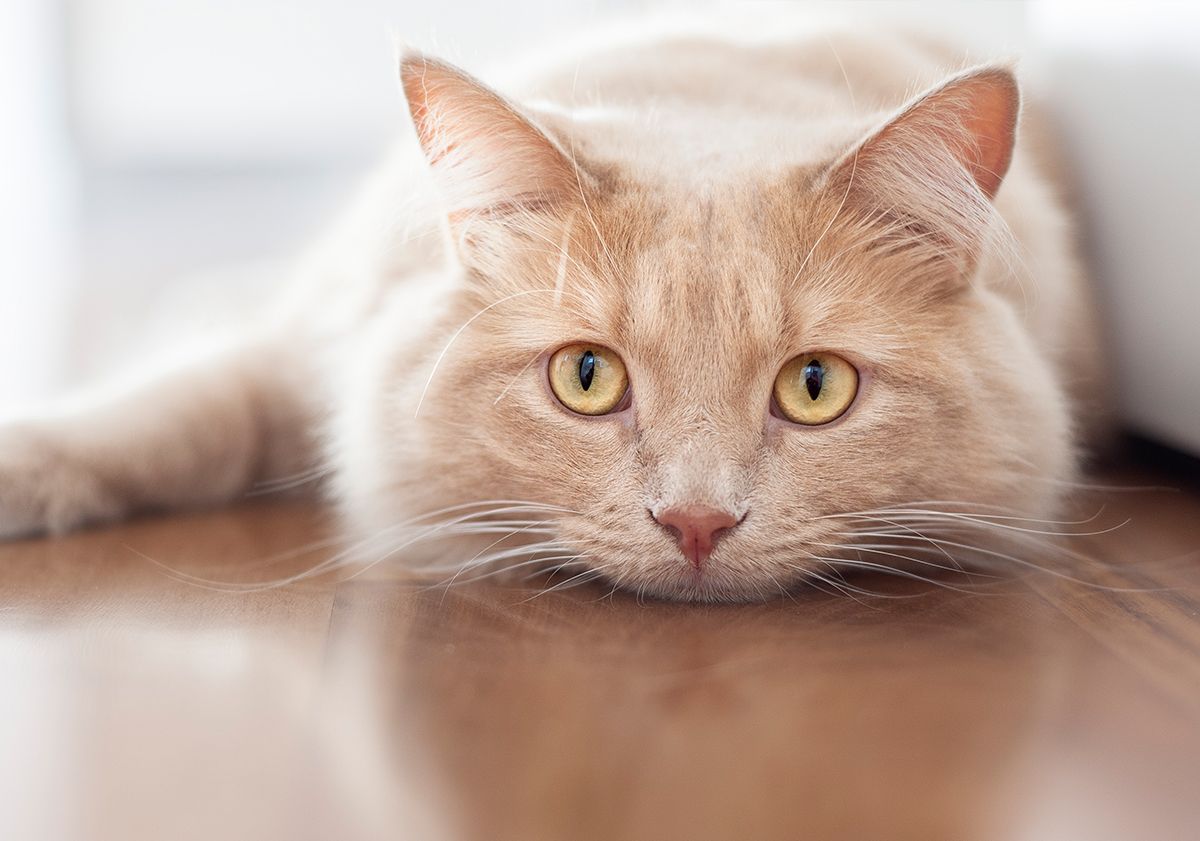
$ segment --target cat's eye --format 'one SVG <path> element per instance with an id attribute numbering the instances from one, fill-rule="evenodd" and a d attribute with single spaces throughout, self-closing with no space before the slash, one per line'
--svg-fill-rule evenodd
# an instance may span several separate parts
<path id="1" fill-rule="evenodd" d="M 774 401 L 781 415 L 794 423 L 812 426 L 829 423 L 841 416 L 853 402 L 858 390 L 859 376 L 856 367 L 836 354 L 820 352 L 798 356 L 785 364 L 777 376 L 774 386 Z"/>
<path id="2" fill-rule="evenodd" d="M 598 345 L 574 344 L 562 348 L 549 357 L 548 378 L 552 391 L 561 403 L 573 412 L 585 415 L 604 415 L 616 410 L 622 403 L 628 389 L 628 379 L 625 367 L 619 356 L 610 349 Z"/>

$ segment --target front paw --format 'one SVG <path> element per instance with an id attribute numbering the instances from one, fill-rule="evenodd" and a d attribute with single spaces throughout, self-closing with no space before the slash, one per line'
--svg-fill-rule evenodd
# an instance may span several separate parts
<path id="1" fill-rule="evenodd" d="M 121 516 L 121 506 L 115 493 L 84 465 L 77 462 L 55 445 L 50 436 L 26 426 L 0 426 L 0 541 L 46 533 L 60 534 L 87 524 L 108 521 Z"/>

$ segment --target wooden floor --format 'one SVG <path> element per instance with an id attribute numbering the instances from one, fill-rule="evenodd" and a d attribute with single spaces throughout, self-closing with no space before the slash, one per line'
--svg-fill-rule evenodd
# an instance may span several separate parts
<path id="1" fill-rule="evenodd" d="M 326 513 L 305 503 L 260 502 L 229 511 L 154 519 L 59 540 L 0 545 L 0 838 L 9 839 L 579 839 L 1009 839 L 1200 839 L 1200 493 L 1186 487 L 1098 493 L 1104 523 L 1130 522 L 1112 532 L 1073 540 L 1072 547 L 1116 566 L 1094 569 L 1087 585 L 1043 573 L 963 591 L 898 580 L 861 580 L 859 586 L 901 598 L 839 597 L 810 589 L 761 605 L 717 607 L 643 603 L 598 586 L 549 592 L 484 583 L 432 589 L 408 582 L 394 570 L 351 580 L 322 579 L 248 593 L 206 588 L 165 569 L 229 582 L 267 580 L 312 565 L 336 544 L 281 558 L 279 554 L 330 536 Z M 1181 484 L 1166 476 L 1128 471 L 1113 481 L 1136 486 Z"/>

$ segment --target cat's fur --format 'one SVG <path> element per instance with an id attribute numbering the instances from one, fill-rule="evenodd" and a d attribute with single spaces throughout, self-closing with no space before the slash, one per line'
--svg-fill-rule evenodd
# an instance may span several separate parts
<path id="1" fill-rule="evenodd" d="M 895 506 L 972 505 L 1034 517 L 1054 512 L 1077 464 L 1077 434 L 1099 410 L 1099 357 L 1086 288 L 1065 215 L 1040 160 L 1028 105 L 1009 167 L 1017 106 L 1016 82 L 1004 64 L 963 69 L 955 53 L 912 37 L 834 34 L 746 39 L 675 36 L 621 42 L 529 72 L 496 95 L 447 65 L 409 54 L 401 70 L 419 141 L 406 143 L 254 337 L 118 397 L 0 430 L 0 533 L 59 532 L 143 509 L 227 503 L 264 480 L 317 476 L 378 555 L 412 556 L 413 517 L 441 510 L 420 525 L 455 523 L 424 541 L 452 565 L 483 557 L 503 530 L 481 527 L 490 517 L 524 530 L 500 547 L 539 534 L 543 558 L 570 559 L 640 591 L 685 598 L 758 598 L 796 580 L 847 541 L 844 514 Z M 851 412 L 826 427 L 794 427 L 769 413 L 772 382 L 784 362 L 811 349 L 836 351 L 860 367 L 863 383 Z M 617 415 L 584 419 L 559 407 L 545 384 L 546 354 L 575 341 L 597 342 L 620 352 L 630 372 L 633 407 Z M 721 539 L 702 570 L 690 565 L 653 514 L 677 504 L 708 504 L 745 519 Z"/>

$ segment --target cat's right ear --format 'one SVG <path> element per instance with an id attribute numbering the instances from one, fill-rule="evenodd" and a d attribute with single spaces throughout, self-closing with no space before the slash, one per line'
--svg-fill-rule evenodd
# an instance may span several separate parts
<path id="1" fill-rule="evenodd" d="M 542 211 L 573 200 L 579 193 L 581 174 L 552 138 L 504 98 L 458 68 L 411 50 L 400 55 L 400 78 L 420 144 L 433 171 L 452 223 L 468 218 L 509 216 L 530 211 Z"/>
<path id="2" fill-rule="evenodd" d="M 842 204 L 883 222 L 894 235 L 893 251 L 903 248 L 930 255 L 929 266 L 948 262 L 961 279 L 976 261 L 993 220 L 991 203 L 1011 163 L 1021 100 L 1013 73 L 1003 66 L 984 66 L 964 71 L 916 98 L 851 149 L 833 166 L 829 178 L 832 196 L 839 196 Z"/>

